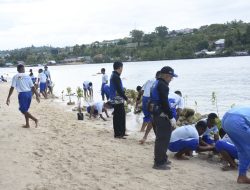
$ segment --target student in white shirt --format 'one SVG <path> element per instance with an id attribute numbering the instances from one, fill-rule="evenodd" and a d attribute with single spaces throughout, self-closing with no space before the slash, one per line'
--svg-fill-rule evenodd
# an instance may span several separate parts
<path id="1" fill-rule="evenodd" d="M 32 90 L 34 94 L 35 92 L 37 102 L 40 102 L 39 95 L 35 88 L 34 89 L 34 85 L 29 75 L 25 74 L 25 69 L 24 65 L 19 64 L 17 67 L 18 74 L 17 74 L 13 77 L 11 86 L 9 92 L 6 102 L 7 105 L 11 104 L 10 103 L 10 98 L 15 87 L 18 92 L 19 108 L 19 109 L 24 116 L 25 116 L 26 124 L 26 125 L 22 127 L 26 128 L 30 128 L 29 119 L 32 119 L 35 123 L 37 128 L 38 120 L 38 119 L 31 115 L 28 111 L 31 103 L 32 97 Z"/>
<path id="2" fill-rule="evenodd" d="M 87 96 L 92 97 L 93 97 L 93 86 L 92 82 L 88 81 L 84 81 L 83 84 L 84 95 L 85 99 Z"/>
<path id="3" fill-rule="evenodd" d="M 104 88 L 106 84 L 107 86 L 108 82 L 108 76 L 109 75 L 105 74 L 105 68 L 103 68 L 101 69 L 102 77 L 102 81 L 101 92 L 103 102 L 105 99 L 105 89 Z M 108 98 L 106 94 L 107 99 L 108 101 Z"/>
<path id="4" fill-rule="evenodd" d="M 50 70 L 49 72 L 48 67 L 46 64 L 44 67 L 44 74 L 46 75 L 47 79 L 51 80 Z"/>
<path id="5" fill-rule="evenodd" d="M 143 121 L 140 132 L 144 132 L 145 131 L 145 133 L 143 137 L 139 142 L 141 144 L 143 144 L 146 140 L 149 133 L 153 126 L 152 125 L 152 118 L 150 113 L 148 110 L 148 102 L 150 101 L 150 97 L 151 89 L 153 85 L 157 78 L 159 78 L 160 74 L 160 71 L 157 71 L 155 77 L 155 79 L 148 80 L 143 86 L 144 87 L 137 86 L 138 95 L 135 108 L 136 110 L 140 101 L 142 95 L 142 110 L 144 115 L 143 120 Z M 145 129 L 146 128 L 146 132 Z"/>
<path id="6" fill-rule="evenodd" d="M 43 95 L 46 100 L 47 98 L 47 90 L 46 92 L 47 84 L 47 78 L 43 71 L 43 69 L 39 69 L 38 82 L 40 90 L 40 94 L 41 92 L 42 94 Z"/>
<path id="7" fill-rule="evenodd" d="M 237 170 L 237 165 L 235 161 L 235 159 L 238 159 L 238 153 L 236 148 L 234 144 L 230 138 L 226 133 L 222 139 L 217 141 L 215 145 L 216 151 L 220 153 L 224 161 L 225 160 L 227 163 L 227 165 L 224 165 L 221 169 L 224 171 L 233 170 Z"/>
<path id="8" fill-rule="evenodd" d="M 107 110 L 108 109 L 112 108 L 111 103 L 109 102 L 103 103 L 105 102 L 97 102 L 92 105 L 87 107 L 87 111 L 90 115 L 90 119 L 92 116 L 97 117 L 99 114 L 100 118 L 101 118 L 105 121 L 108 121 L 103 117 L 102 112 L 105 112 L 106 116 L 109 117 Z"/>
<path id="9" fill-rule="evenodd" d="M 178 152 L 174 155 L 176 159 L 184 160 L 188 160 L 189 158 L 185 156 L 183 155 L 185 154 L 189 154 L 191 150 L 192 151 L 196 150 L 198 151 L 202 151 L 213 150 L 213 147 L 209 146 L 208 147 L 200 146 L 199 145 L 199 136 L 204 133 L 205 129 L 206 131 L 207 126 L 205 121 L 199 121 L 197 124 L 193 125 L 187 125 L 179 127 L 174 130 L 171 135 L 170 142 L 168 149 L 173 152 Z"/>
<path id="10" fill-rule="evenodd" d="M 219 140 L 219 132 L 218 128 L 216 124 L 216 119 L 218 118 L 217 114 L 213 113 L 211 113 L 207 116 L 209 117 L 205 120 L 207 124 L 207 128 L 203 135 L 202 136 L 200 140 L 200 143 L 206 145 L 204 146 L 209 145 L 210 145 L 214 146 L 217 140 Z"/>

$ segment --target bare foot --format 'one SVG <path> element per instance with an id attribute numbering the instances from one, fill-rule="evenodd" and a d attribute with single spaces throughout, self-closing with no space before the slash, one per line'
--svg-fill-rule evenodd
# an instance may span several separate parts
<path id="1" fill-rule="evenodd" d="M 146 138 L 145 140 L 144 138 L 140 140 L 139 143 L 140 144 L 144 144 L 146 140 Z"/>
<path id="2" fill-rule="evenodd" d="M 23 125 L 22 128 L 30 128 L 30 126 L 28 125 Z"/>
<path id="3" fill-rule="evenodd" d="M 237 183 L 250 184 L 250 178 L 249 178 L 246 176 L 238 176 Z"/>
<path id="4" fill-rule="evenodd" d="M 189 158 L 183 155 L 180 156 L 176 154 L 173 156 L 178 160 L 189 160 Z"/>
<path id="5" fill-rule="evenodd" d="M 237 167 L 226 165 L 222 166 L 221 169 L 222 171 L 226 171 L 237 170 Z"/>
<path id="6" fill-rule="evenodd" d="M 38 123 L 38 119 L 35 119 L 35 126 L 37 129 Z"/>

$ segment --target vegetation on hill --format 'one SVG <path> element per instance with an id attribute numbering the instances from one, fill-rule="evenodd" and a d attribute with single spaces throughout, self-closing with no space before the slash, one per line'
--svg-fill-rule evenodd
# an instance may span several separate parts
<path id="1" fill-rule="evenodd" d="M 122 39 L 99 42 L 97 41 L 88 45 L 76 45 L 72 47 L 58 48 L 45 46 L 41 47 L 34 47 L 34 46 L 7 51 L 0 51 L 0 66 L 4 66 L 8 62 L 16 64 L 20 61 L 24 61 L 28 65 L 45 64 L 50 60 L 54 60 L 59 63 L 68 62 L 76 60 L 91 63 L 108 62 L 112 62 L 116 60 L 127 61 L 147 61 L 171 59 L 184 59 L 200 57 L 209 57 L 212 55 L 203 52 L 215 52 L 212 56 L 231 56 L 235 54 L 235 52 L 250 52 L 250 24 L 239 21 L 234 21 L 223 24 L 215 24 L 202 26 L 198 29 L 187 29 L 176 31 L 175 30 L 171 31 L 165 26 L 157 26 L 153 32 L 146 34 L 140 30 L 133 30 L 130 32 L 130 36 Z M 217 48 L 215 42 L 220 39 L 225 39 L 223 47 Z"/>

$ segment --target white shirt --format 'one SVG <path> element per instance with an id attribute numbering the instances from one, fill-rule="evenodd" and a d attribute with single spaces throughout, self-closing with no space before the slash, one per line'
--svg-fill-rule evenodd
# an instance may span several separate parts
<path id="1" fill-rule="evenodd" d="M 104 84 L 108 83 L 108 75 L 107 74 L 103 74 L 102 79 L 102 83 L 106 83 Z"/>
<path id="2" fill-rule="evenodd" d="M 146 97 L 150 97 L 150 95 L 151 89 L 153 85 L 156 80 L 154 79 L 150 79 L 152 80 L 149 80 L 143 85 L 142 90 L 144 91 L 143 96 Z"/>
<path id="3" fill-rule="evenodd" d="M 38 78 L 40 79 L 40 83 L 46 83 L 47 78 L 45 74 L 43 73 L 39 73 Z"/>
<path id="4" fill-rule="evenodd" d="M 184 101 L 182 97 L 175 93 L 171 92 L 170 92 L 168 96 L 168 99 L 170 103 L 170 107 L 173 108 L 177 109 L 178 108 L 183 109 L 184 107 Z"/>
<path id="5" fill-rule="evenodd" d="M 204 132 L 202 136 L 209 135 L 207 136 L 211 136 L 211 134 L 217 134 L 219 131 L 217 126 L 215 124 L 213 127 L 209 128 L 207 127 L 206 131 Z M 207 120 L 203 120 L 206 122 L 207 122 Z"/>
<path id="6" fill-rule="evenodd" d="M 12 79 L 12 83 L 11 86 L 15 88 L 19 92 L 27 92 L 32 90 L 30 89 L 34 86 L 32 81 L 29 75 L 28 75 L 24 73 L 20 73 L 16 74 Z"/>
<path id="7" fill-rule="evenodd" d="M 170 142 L 175 142 L 179 140 L 182 140 L 187 141 L 192 139 L 196 139 L 199 140 L 199 136 L 198 132 L 195 127 L 195 125 L 184 125 L 186 126 L 182 126 L 177 128 L 172 132 Z"/>
<path id="8" fill-rule="evenodd" d="M 104 105 L 104 102 L 98 102 L 94 104 L 94 109 L 98 111 L 98 114 L 102 114 L 102 110 Z"/>
<path id="9" fill-rule="evenodd" d="M 44 75 L 45 73 L 46 77 L 51 78 L 50 75 L 50 71 L 48 70 L 44 70 Z"/>
<path id="10" fill-rule="evenodd" d="M 84 89 L 88 89 L 89 85 L 90 82 L 88 81 L 84 81 L 83 84 Z"/>

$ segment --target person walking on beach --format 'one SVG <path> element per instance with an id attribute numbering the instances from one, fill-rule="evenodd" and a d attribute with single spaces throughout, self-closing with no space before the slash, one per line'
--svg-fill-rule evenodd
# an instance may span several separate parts
<path id="1" fill-rule="evenodd" d="M 172 128 L 176 126 L 176 121 L 171 111 L 168 99 L 169 88 L 169 84 L 173 78 L 177 76 L 172 68 L 168 66 L 166 66 L 161 69 L 161 77 L 153 84 L 152 91 L 150 98 L 151 98 L 151 102 L 149 106 L 149 110 L 153 115 L 153 122 L 156 127 L 156 137 L 154 151 L 154 164 L 153 169 L 164 170 L 170 169 L 169 164 L 172 163 L 168 160 L 168 156 L 166 154 L 171 136 Z"/>
<path id="2" fill-rule="evenodd" d="M 126 103 L 130 103 L 130 102 L 125 94 L 120 76 L 123 70 L 123 64 L 124 63 L 116 61 L 118 62 L 114 62 L 113 67 L 114 70 L 110 78 L 110 98 L 114 108 L 113 117 L 113 118 L 114 138 L 121 138 L 125 139 L 126 123 L 126 115 L 124 105 L 124 100 L 128 102 Z"/>
<path id="3" fill-rule="evenodd" d="M 39 69 L 38 82 L 40 90 L 40 93 L 45 97 L 43 98 L 47 99 L 47 90 L 46 92 L 47 84 L 47 78 L 43 71 L 43 69 Z"/>
<path id="4" fill-rule="evenodd" d="M 247 177 L 247 172 L 250 166 L 250 107 L 235 107 L 224 114 L 222 121 L 222 127 L 224 130 L 228 135 L 236 147 L 238 152 L 238 156 L 239 162 L 238 170 L 239 174 L 237 179 L 237 183 L 243 183 L 250 184 L 250 178 Z"/>
<path id="5" fill-rule="evenodd" d="M 29 76 L 30 76 L 32 81 L 35 86 L 36 82 L 36 78 L 33 73 L 32 69 L 30 69 L 29 72 L 30 72 Z"/>
<path id="6" fill-rule="evenodd" d="M 105 68 L 103 68 L 101 69 L 102 77 L 102 81 L 101 92 L 103 102 L 105 99 L 105 93 L 106 95 L 105 90 L 104 88 L 105 86 L 106 85 L 108 84 L 108 76 L 109 75 L 105 74 Z"/>
<path id="7" fill-rule="evenodd" d="M 47 79 L 52 80 L 51 77 L 50 71 L 48 70 L 48 66 L 46 64 L 44 67 L 44 74 L 46 75 Z"/>
<path id="8" fill-rule="evenodd" d="M 39 120 L 36 118 L 28 112 L 31 103 L 32 97 L 32 90 L 34 94 L 35 92 L 37 102 L 39 103 L 40 101 L 39 95 L 35 88 L 34 89 L 34 85 L 29 75 L 25 74 L 25 69 L 24 65 L 19 64 L 17 67 L 18 74 L 17 74 L 13 77 L 11 86 L 9 92 L 6 102 L 7 105 L 11 104 L 10 103 L 10 98 L 15 87 L 18 92 L 19 110 L 20 110 L 22 114 L 24 114 L 26 122 L 26 125 L 22 127 L 26 128 L 30 128 L 29 119 L 32 119 L 35 123 L 36 128 Z"/>
<path id="9" fill-rule="evenodd" d="M 148 111 L 148 101 L 149 103 L 151 89 L 154 83 L 160 76 L 160 71 L 157 71 L 155 75 L 155 78 L 147 81 L 146 82 L 141 89 L 138 85 L 139 88 L 136 89 L 138 93 L 138 95 L 135 108 L 136 110 L 141 99 L 141 95 L 142 97 L 142 110 L 144 115 L 143 120 L 142 126 L 140 131 L 143 132 L 144 132 L 146 127 L 151 125 L 152 118 L 151 117 L 150 113 Z"/>

